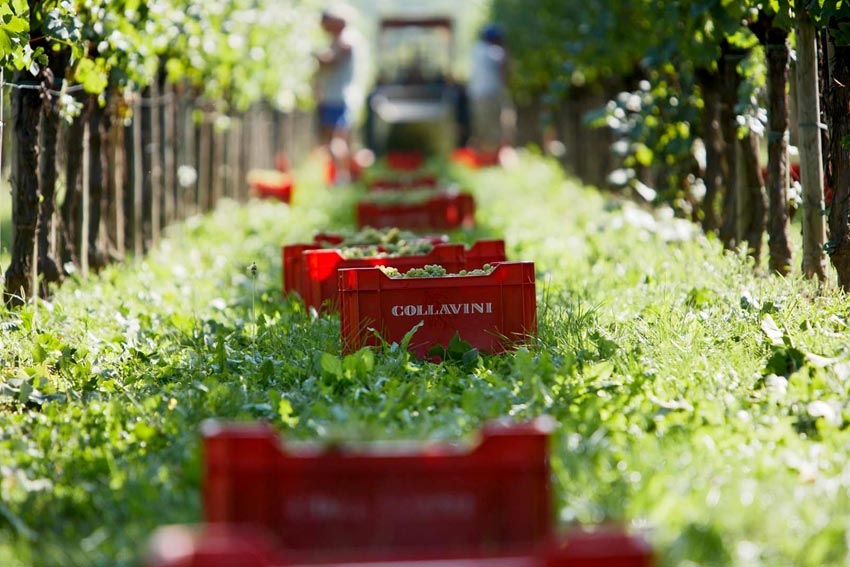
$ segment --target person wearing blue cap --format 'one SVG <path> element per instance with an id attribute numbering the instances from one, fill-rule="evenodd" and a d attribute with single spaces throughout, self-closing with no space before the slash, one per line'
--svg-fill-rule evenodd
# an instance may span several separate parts
<path id="1" fill-rule="evenodd" d="M 472 48 L 472 64 L 467 89 L 471 111 L 472 125 L 471 145 L 481 154 L 494 154 L 506 140 L 504 124 L 507 95 L 508 57 L 504 44 L 504 30 L 498 24 L 488 24 L 482 31 L 478 40 Z"/>

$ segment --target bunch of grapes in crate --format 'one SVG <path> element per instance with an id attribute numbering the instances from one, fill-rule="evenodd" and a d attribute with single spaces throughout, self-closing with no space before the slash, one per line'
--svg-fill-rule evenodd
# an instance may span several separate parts
<path id="1" fill-rule="evenodd" d="M 448 273 L 470 273 L 488 264 L 506 261 L 504 240 L 480 240 L 469 246 L 450 242 L 444 234 L 419 234 L 393 227 L 381 229 L 367 227 L 356 232 L 340 233 L 320 233 L 310 242 L 282 246 L 283 266 L 283 294 L 297 293 L 307 306 L 326 311 L 338 311 L 341 307 L 340 285 L 342 270 L 383 266 L 405 272 L 435 264 Z"/>

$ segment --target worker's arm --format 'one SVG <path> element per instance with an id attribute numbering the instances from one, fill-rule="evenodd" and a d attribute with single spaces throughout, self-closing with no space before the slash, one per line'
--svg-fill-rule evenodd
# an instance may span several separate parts
<path id="1" fill-rule="evenodd" d="M 321 67 L 332 65 L 339 60 L 351 54 L 352 48 L 350 44 L 341 39 L 328 49 L 316 55 L 316 57 Z"/>

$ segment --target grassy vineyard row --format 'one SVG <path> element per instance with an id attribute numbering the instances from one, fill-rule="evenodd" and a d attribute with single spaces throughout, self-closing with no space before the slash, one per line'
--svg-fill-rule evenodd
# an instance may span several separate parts
<path id="1" fill-rule="evenodd" d="M 127 565 L 134 562 L 151 528 L 162 523 L 198 521 L 200 514 L 198 424 L 206 417 L 265 419 L 296 439 L 459 438 L 496 415 L 522 419 L 546 413 L 558 420 L 553 464 L 560 522 L 623 521 L 646 532 L 661 553 L 661 565 L 843 565 L 848 563 L 848 400 L 847 302 L 802 280 L 755 276 L 745 257 L 723 252 L 720 243 L 697 234 L 691 224 L 615 201 L 564 178 L 557 165 L 527 154 L 514 169 L 464 174 L 479 206 L 477 229 L 455 235 L 467 241 L 488 236 L 505 237 L 509 258 L 535 261 L 538 272 L 540 335 L 532 345 L 505 356 L 436 364 L 417 361 L 396 346 L 339 356 L 339 319 L 307 312 L 296 298 L 281 299 L 280 243 L 306 241 L 314 230 L 350 226 L 357 189 L 323 189 L 312 170 L 303 172 L 292 208 L 266 202 L 222 203 L 214 213 L 174 226 L 159 250 L 134 266 L 110 267 L 83 283 L 68 282 L 51 302 L 0 315 L 0 564 Z M 254 276 L 245 267 L 254 262 L 259 266 Z"/>

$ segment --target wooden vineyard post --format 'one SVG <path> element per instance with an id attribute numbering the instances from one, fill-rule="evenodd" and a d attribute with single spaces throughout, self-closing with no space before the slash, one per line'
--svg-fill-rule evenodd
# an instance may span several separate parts
<path id="1" fill-rule="evenodd" d="M 248 192 L 245 177 L 250 167 L 249 160 L 249 143 L 252 124 L 250 110 L 242 114 L 239 142 L 238 143 L 239 164 L 238 168 L 240 176 L 238 179 L 239 184 L 239 195 L 244 200 L 248 198 Z"/>
<path id="2" fill-rule="evenodd" d="M 252 107 L 248 112 L 248 125 L 246 139 L 246 156 L 247 170 L 249 171 L 257 167 L 257 145 L 256 143 L 258 135 L 259 122 L 257 118 L 257 113 L 256 108 Z"/>
<path id="3" fill-rule="evenodd" d="M 255 134 L 251 137 L 254 144 L 252 151 L 254 158 L 253 168 L 263 168 L 265 164 L 266 148 L 266 130 L 265 113 L 258 107 L 255 112 L 255 122 L 252 131 Z"/>
<path id="4" fill-rule="evenodd" d="M 142 119 L 141 94 L 135 98 L 133 117 L 133 166 L 134 170 L 133 181 L 133 229 L 134 261 L 138 262 L 141 258 L 144 249 L 143 244 L 143 179 L 142 132 Z"/>
<path id="5" fill-rule="evenodd" d="M 809 277 L 816 277 L 822 281 L 826 279 L 826 261 L 823 249 L 826 238 L 824 212 L 824 184 L 822 166 L 822 153 L 820 123 L 820 102 L 818 92 L 816 32 L 810 16 L 805 10 L 797 10 L 796 34 L 797 40 L 796 80 L 798 97 L 797 110 L 797 118 L 799 133 L 800 172 L 803 191 L 802 208 L 803 257 L 802 264 L 803 273 Z"/>
<path id="6" fill-rule="evenodd" d="M 284 132 L 282 138 L 281 150 L 285 150 L 289 159 L 300 159 L 293 151 L 295 137 L 294 126 L 294 111 L 290 111 L 284 115 L 283 126 Z"/>
<path id="7" fill-rule="evenodd" d="M 187 114 L 189 110 L 186 101 L 186 96 L 181 94 L 175 101 L 175 172 L 175 179 L 177 183 L 175 190 L 175 213 L 176 219 L 181 220 L 187 217 L 186 204 L 188 188 L 183 182 L 184 180 L 180 174 L 181 168 L 186 166 L 190 155 L 187 145 L 188 140 L 187 129 Z"/>
<path id="8" fill-rule="evenodd" d="M 211 192 L 210 173 L 210 168 L 211 138 L 207 115 L 204 110 L 203 119 L 200 125 L 200 137 L 198 153 L 198 180 L 197 185 L 199 210 L 203 213 L 210 209 L 210 196 Z"/>
<path id="9" fill-rule="evenodd" d="M 115 193 L 114 200 L 114 216 L 115 244 L 119 257 L 123 260 L 126 254 L 125 237 L 125 217 L 124 194 L 124 185 L 126 166 L 126 157 L 124 127 L 119 123 L 113 127 L 114 132 L 112 137 L 113 141 L 114 161 L 114 189 Z"/>
<path id="10" fill-rule="evenodd" d="M 187 183 L 181 187 L 182 198 L 182 202 L 180 218 L 185 218 L 197 211 L 197 189 L 198 185 L 197 172 L 197 155 L 195 150 L 196 146 L 196 127 L 193 116 L 194 112 L 193 103 L 184 97 L 183 104 L 183 108 L 181 113 L 184 117 L 183 126 L 183 143 L 181 144 L 184 158 L 181 162 L 181 166 L 193 168 L 196 174 L 194 181 Z"/>
<path id="11" fill-rule="evenodd" d="M 287 130 L 284 143 L 289 159 L 300 162 L 302 157 L 298 141 L 297 120 L 298 115 L 297 111 L 293 110 L 288 113 Z"/>
<path id="12" fill-rule="evenodd" d="M 262 131 L 264 152 L 263 151 L 264 160 L 263 167 L 266 168 L 270 167 L 274 162 L 274 154 L 273 139 L 274 125 L 272 113 L 268 109 L 264 109 L 263 116 L 263 127 Z"/>
<path id="13" fill-rule="evenodd" d="M 162 146 L 161 112 L 162 104 L 158 79 L 151 81 L 150 90 L 151 148 L 151 236 L 153 248 L 159 245 L 161 228 L 162 186 L 163 177 L 161 156 Z"/>
<path id="14" fill-rule="evenodd" d="M 224 177 L 226 169 L 225 158 L 225 137 L 224 132 L 220 127 L 220 118 L 214 121 L 212 126 L 213 134 L 212 140 L 213 144 L 213 149 L 212 170 L 213 174 L 212 185 L 212 208 L 216 207 L 224 194 Z"/>
<path id="15" fill-rule="evenodd" d="M 242 200 L 242 195 L 240 185 L 242 177 L 240 166 L 241 128 L 241 119 L 237 116 L 233 116 L 230 122 L 231 127 L 228 133 L 228 146 L 227 150 L 228 172 L 228 193 L 230 197 L 236 200 Z"/>
<path id="16" fill-rule="evenodd" d="M 163 165 L 164 171 L 164 182 L 163 186 L 164 194 L 164 217 L 167 225 L 175 221 L 176 215 L 175 172 L 175 147 L 174 94 L 173 87 L 168 83 L 166 83 L 164 103 L 164 115 L 163 119 L 164 135 L 164 161 Z"/>
<path id="17" fill-rule="evenodd" d="M 91 166 L 90 162 L 91 144 L 91 131 L 90 122 L 87 118 L 84 123 L 83 130 L 82 176 L 81 216 L 80 263 L 80 271 L 83 278 L 87 277 L 89 272 L 89 244 L 90 192 L 91 174 L 90 170 Z"/>

